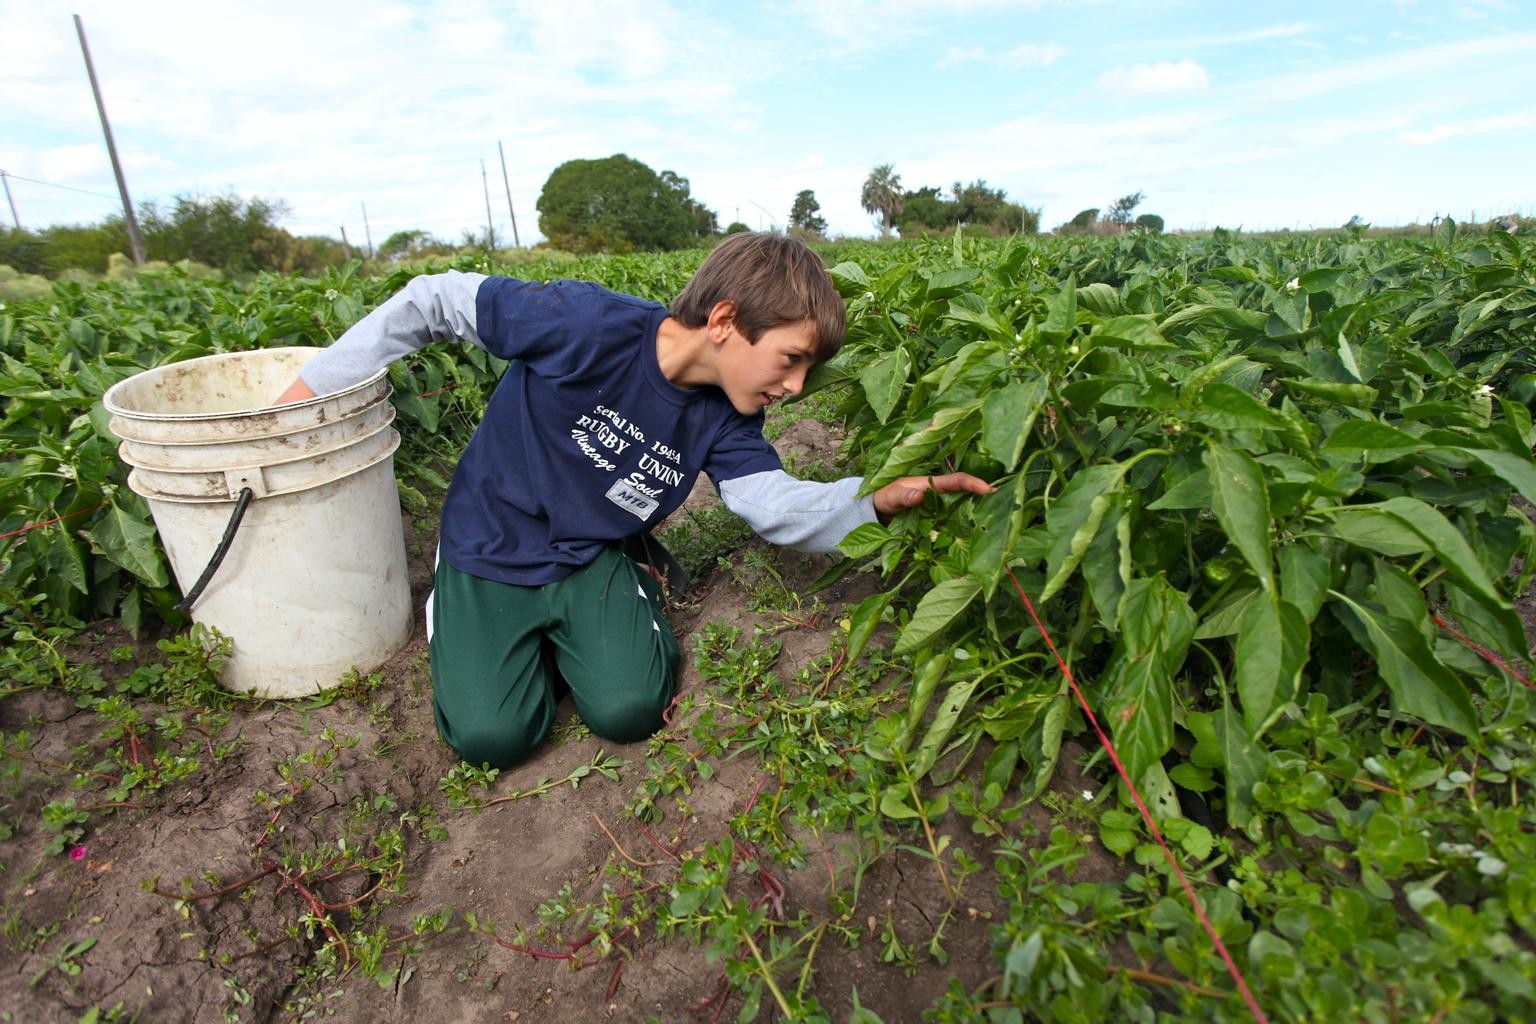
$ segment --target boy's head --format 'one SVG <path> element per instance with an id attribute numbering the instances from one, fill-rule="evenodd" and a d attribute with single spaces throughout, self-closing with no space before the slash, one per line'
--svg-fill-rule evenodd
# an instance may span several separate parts
<path id="1" fill-rule="evenodd" d="M 766 330 L 789 324 L 810 322 L 815 338 L 815 358 L 818 363 L 834 356 L 842 344 L 846 328 L 846 310 L 820 258 L 801 240 L 785 235 L 743 232 L 728 236 L 707 257 L 670 307 L 671 315 L 687 328 L 705 327 L 713 307 L 725 300 L 735 304 L 734 325 L 748 341 L 755 343 Z"/>

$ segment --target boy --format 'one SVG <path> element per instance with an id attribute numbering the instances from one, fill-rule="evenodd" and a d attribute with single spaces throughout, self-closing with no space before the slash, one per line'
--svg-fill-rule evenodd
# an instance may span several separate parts
<path id="1" fill-rule="evenodd" d="M 657 729 L 674 692 L 679 651 L 655 579 L 621 552 L 622 541 L 654 526 L 684 501 L 700 471 L 708 473 L 726 505 L 768 541 L 812 552 L 830 551 L 855 526 L 918 505 L 925 491 L 989 493 L 989 485 L 968 474 L 904 478 L 858 500 L 859 477 L 826 484 L 794 480 L 762 435 L 763 408 L 802 389 L 809 367 L 835 354 L 843 339 L 846 311 L 817 255 L 794 237 L 743 233 L 727 237 L 703 263 L 670 309 L 576 280 L 545 284 L 456 272 L 418 277 L 309 362 L 278 403 L 303 400 L 348 386 L 430 342 L 455 337 L 511 361 L 455 471 L 442 511 L 438 562 L 427 614 L 436 721 L 443 740 L 468 762 L 506 767 L 527 757 L 553 724 L 556 680 L 565 681 L 583 721 L 599 736 L 619 743 L 643 739 Z"/>

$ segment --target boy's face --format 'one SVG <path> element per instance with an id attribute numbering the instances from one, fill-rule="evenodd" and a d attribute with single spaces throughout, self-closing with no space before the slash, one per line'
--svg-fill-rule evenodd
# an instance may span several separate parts
<path id="1" fill-rule="evenodd" d="M 753 344 L 733 326 L 721 347 L 718 361 L 720 385 L 737 411 L 745 415 L 753 415 L 785 396 L 801 393 L 807 373 L 815 361 L 815 334 L 813 325 L 807 321 L 770 328 Z"/>

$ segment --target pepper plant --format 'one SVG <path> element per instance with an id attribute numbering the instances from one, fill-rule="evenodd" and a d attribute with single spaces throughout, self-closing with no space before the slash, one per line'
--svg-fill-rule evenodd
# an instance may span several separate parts
<path id="1" fill-rule="evenodd" d="M 1436 625 L 1443 618 L 1481 646 L 1523 660 L 1529 647 L 1512 602 L 1536 573 L 1536 528 L 1514 501 L 1536 502 L 1535 432 L 1528 407 L 1499 390 L 1529 368 L 1535 253 L 1518 239 L 1458 246 L 1452 226 L 1429 245 L 1375 246 L 1359 242 L 1163 241 L 1144 236 L 1051 252 L 1026 239 L 998 251 L 962 243 L 924 248 L 874 274 L 849 261 L 831 269 L 850 307 L 849 345 L 811 384 L 842 389 L 852 446 L 870 468 L 863 490 L 948 465 L 993 480 L 998 490 L 984 499 L 944 498 L 886 524 L 861 526 L 842 545 L 850 559 L 874 558 L 892 586 L 862 602 L 849 624 L 855 654 L 885 618 L 900 625 L 893 652 L 913 657 L 911 709 L 899 743 L 917 745 L 916 765 L 928 771 L 944 753 L 963 758 L 989 736 L 995 761 L 1022 766 L 1031 793 L 1049 778 L 1073 712 L 1068 692 L 1023 604 L 1029 598 L 1102 717 L 1134 780 L 1155 804 L 1177 813 L 1176 782 L 1196 741 L 1219 753 L 1228 824 L 1258 834 L 1252 787 L 1266 775 L 1267 731 L 1318 692 L 1333 706 L 1366 705 L 1384 722 L 1401 715 L 1475 742 L 1486 687 L 1504 687 L 1494 670 Z"/>

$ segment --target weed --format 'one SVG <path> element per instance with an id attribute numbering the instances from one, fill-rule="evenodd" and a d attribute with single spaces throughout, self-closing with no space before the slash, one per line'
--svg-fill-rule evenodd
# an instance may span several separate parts
<path id="1" fill-rule="evenodd" d="M 44 965 L 30 980 L 29 986 L 35 988 L 51 972 L 56 970 L 67 979 L 78 976 L 84 968 L 79 959 L 97 944 L 97 939 L 92 936 L 67 943 L 63 948 L 48 958 Z"/>

